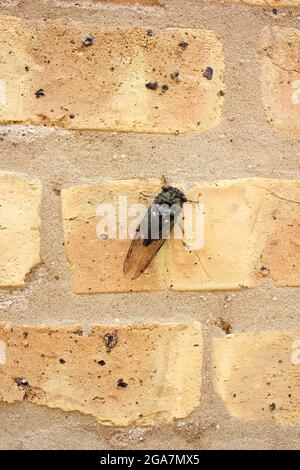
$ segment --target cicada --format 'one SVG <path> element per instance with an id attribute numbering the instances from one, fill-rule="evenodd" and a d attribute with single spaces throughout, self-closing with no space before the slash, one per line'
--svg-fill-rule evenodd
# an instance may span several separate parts
<path id="1" fill-rule="evenodd" d="M 170 234 L 185 202 L 187 202 L 187 198 L 184 193 L 175 187 L 167 185 L 163 185 L 162 190 L 154 199 L 141 222 L 137 228 L 125 259 L 123 270 L 125 274 L 131 273 L 133 279 L 138 278 L 146 269 L 151 263 L 158 252 L 163 245 L 166 239 L 170 238 Z"/>

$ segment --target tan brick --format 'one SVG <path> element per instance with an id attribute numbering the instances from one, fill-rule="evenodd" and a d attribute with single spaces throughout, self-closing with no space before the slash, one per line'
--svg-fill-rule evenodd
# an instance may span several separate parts
<path id="1" fill-rule="evenodd" d="M 25 68 L 28 64 L 27 57 L 27 44 L 29 41 L 29 32 L 18 18 L 4 17 L 0 17 L 0 39 L 1 43 L 0 58 L 1 69 L 0 76 L 0 121 L 8 123 L 12 121 L 26 121 L 28 117 L 24 108 L 25 96 L 28 92 L 28 85 Z"/>
<path id="2" fill-rule="evenodd" d="M 109 2 L 121 4 L 131 4 L 158 5 L 162 4 L 164 0 L 104 0 L 107 4 L 107 2 Z M 103 1 L 103 0 L 93 0 L 98 2 Z"/>
<path id="3" fill-rule="evenodd" d="M 300 419 L 300 385 L 299 381 L 300 365 L 300 331 L 266 331 L 257 333 L 247 333 L 230 336 L 222 339 L 214 338 L 214 360 L 216 389 L 225 403 L 231 415 L 237 418 L 248 420 L 269 420 L 284 421 Z"/>
<path id="4" fill-rule="evenodd" d="M 30 180 L 11 173 L 0 171 L 0 287 L 17 286 L 22 286 L 26 275 L 32 268 L 40 262 L 39 250 L 40 248 L 40 237 L 39 233 L 40 225 L 39 211 L 41 195 L 41 184 L 37 181 Z"/>
<path id="5" fill-rule="evenodd" d="M 273 27 L 264 28 L 263 37 L 262 70 L 261 82 L 262 93 L 267 119 L 274 127 L 294 135 L 300 135 L 300 31 L 296 29 Z"/>
<path id="6" fill-rule="evenodd" d="M 96 236 L 97 223 L 102 219 L 96 216 L 96 210 L 99 204 L 112 203 L 117 209 L 119 195 L 127 196 L 129 205 L 138 202 L 149 204 L 140 193 L 141 191 L 152 194 L 158 194 L 162 181 L 123 180 L 125 181 L 109 181 L 96 186 L 87 186 L 67 188 L 62 191 L 62 207 L 65 241 L 65 250 L 72 269 L 74 291 L 78 293 L 91 293 L 113 291 L 148 290 L 159 290 L 165 285 L 164 274 L 164 266 L 165 250 L 160 251 L 151 266 L 151 270 L 147 276 L 147 288 L 145 284 L 145 280 L 141 277 L 134 281 L 129 277 L 123 275 L 123 264 L 130 242 L 126 240 L 101 240 Z"/>
<path id="7" fill-rule="evenodd" d="M 178 255 L 174 257 L 170 249 L 168 262 L 170 283 L 175 290 L 236 289 L 243 287 L 257 287 L 263 278 L 268 278 L 278 286 L 300 286 L 300 203 L 300 181 L 257 178 L 245 179 L 204 184 L 195 189 L 189 196 L 193 201 L 200 192 L 200 202 L 204 205 L 205 217 L 204 249 L 190 252 L 183 249 L 180 240 L 176 241 Z"/>
<path id="8" fill-rule="evenodd" d="M 147 35 L 148 28 L 132 28 L 104 30 L 95 25 L 50 20 L 30 29 L 15 18 L 0 17 L 1 40 L 4 45 L 0 53 L 1 69 L 0 96 L 5 96 L 0 112 L 0 123 L 13 121 L 45 125 L 54 125 L 74 129 L 90 129 L 114 131 L 165 133 L 204 131 L 218 124 L 221 117 L 221 106 L 223 99 L 219 91 L 224 89 L 223 76 L 223 56 L 222 47 L 212 31 L 174 28 L 155 30 L 153 35 Z M 202 75 L 208 66 L 213 68 L 213 76 L 210 81 Z M 93 45 L 85 46 L 82 42 L 88 35 L 94 38 Z M 159 86 L 155 91 L 144 86 L 150 82 L 157 82 Z M 180 71 L 179 81 L 170 77 L 171 72 Z M 44 96 L 36 97 L 35 93 L 40 89 L 44 90 Z M 165 84 L 169 87 L 163 94 L 160 87 Z M 178 45 L 182 42 L 188 43 L 186 49 Z"/>
<path id="9" fill-rule="evenodd" d="M 300 5 L 300 1 L 298 0 L 218 0 L 219 3 L 229 3 L 246 4 L 256 6 L 260 6 L 266 8 L 274 8 L 272 7 L 278 8 L 299 7 Z"/>
<path id="10" fill-rule="evenodd" d="M 299 250 L 300 236 L 300 181 L 295 181 L 255 178 L 194 185 L 189 188 L 178 182 L 173 183 L 184 190 L 191 200 L 198 200 L 204 206 L 204 245 L 202 249 L 190 251 L 184 246 L 181 240 L 167 240 L 146 272 L 135 280 L 123 273 L 123 264 L 131 240 L 100 240 L 96 234 L 97 223 L 102 219 L 96 216 L 96 208 L 103 203 L 112 203 L 118 211 L 118 195 L 128 196 L 128 207 L 133 203 L 141 202 L 147 205 L 151 203 L 139 193 L 158 194 L 161 184 L 159 180 L 135 180 L 109 181 L 99 185 L 74 187 L 63 190 L 62 197 L 66 254 L 71 266 L 74 289 L 76 293 L 85 293 L 160 290 L 168 289 L 181 290 L 200 290 L 233 289 L 259 286 L 263 279 L 268 278 L 278 286 L 300 286 L 300 254 Z M 133 220 L 129 216 L 129 223 Z"/>
<path id="11" fill-rule="evenodd" d="M 66 411 L 78 411 L 93 416 L 101 423 L 107 425 L 125 426 L 134 423 L 141 425 L 149 425 L 161 421 L 168 421 L 186 416 L 199 405 L 201 382 L 202 342 L 199 323 L 187 324 L 164 323 L 160 324 L 118 325 L 94 326 L 88 336 L 83 335 L 79 326 L 58 328 L 25 326 L 12 326 L 1 323 L 0 338 L 7 348 L 0 367 L 0 400 L 11 403 L 24 400 L 54 408 L 60 408 Z M 107 335 L 114 336 L 112 341 Z"/>
<path id="12" fill-rule="evenodd" d="M 296 7 L 300 6 L 300 0 L 217 0 L 218 3 L 229 3 L 246 4 L 256 6 L 260 6 L 266 8 L 271 8 L 275 7 L 280 8 L 292 7 Z M 166 0 L 89 0 L 89 2 L 96 3 L 107 3 L 130 4 L 134 4 L 157 5 L 164 5 Z M 87 0 L 81 0 L 81 3 L 85 4 Z M 199 4 L 203 2 L 203 0 L 199 0 Z M 67 0 L 69 1 L 74 3 L 74 0 Z M 215 0 L 207 0 L 212 2 Z"/>
<path id="13" fill-rule="evenodd" d="M 88 0 L 88 3 L 94 3 L 99 4 L 103 3 L 122 4 L 126 5 L 131 4 L 136 5 L 134 4 L 149 5 L 162 5 L 164 2 L 164 0 Z M 75 1 L 77 5 L 81 3 L 85 6 L 87 4 L 87 0 L 86 0 Z M 75 0 L 66 0 L 73 4 Z"/>

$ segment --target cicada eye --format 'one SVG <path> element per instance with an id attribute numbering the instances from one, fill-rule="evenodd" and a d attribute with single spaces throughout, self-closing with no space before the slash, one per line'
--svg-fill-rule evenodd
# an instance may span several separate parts
<path id="1" fill-rule="evenodd" d="M 169 187 L 168 185 L 163 185 L 162 188 L 163 191 L 168 191 Z"/>

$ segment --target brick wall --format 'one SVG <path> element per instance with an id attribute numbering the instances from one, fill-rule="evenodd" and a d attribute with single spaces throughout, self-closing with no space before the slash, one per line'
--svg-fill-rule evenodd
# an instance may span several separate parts
<path id="1" fill-rule="evenodd" d="M 300 297 L 300 64 L 299 1 L 202 1 L 198 0 L 82 1 L 0 1 L 0 349 L 0 448 L 24 449 L 39 448 L 193 448 L 299 448 L 300 390 L 300 325 L 298 308 Z M 146 273 L 135 281 L 123 275 L 122 266 L 129 242 L 96 239 L 96 204 L 112 202 L 120 193 L 133 202 L 146 202 L 142 193 L 158 193 L 162 175 L 185 191 L 192 201 L 197 196 L 205 211 L 204 247 L 192 252 L 184 249 L 181 241 L 167 241 Z"/>

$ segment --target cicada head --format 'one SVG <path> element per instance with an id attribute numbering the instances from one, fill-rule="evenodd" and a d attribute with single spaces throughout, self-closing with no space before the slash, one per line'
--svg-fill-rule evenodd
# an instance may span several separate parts
<path id="1" fill-rule="evenodd" d="M 182 206 L 184 204 L 183 203 L 187 202 L 187 199 L 184 193 L 177 188 L 168 185 L 164 185 L 163 187 L 162 185 L 162 192 L 157 196 L 156 201 L 159 204 L 167 204 L 170 206 L 174 205 L 178 205 Z"/>

